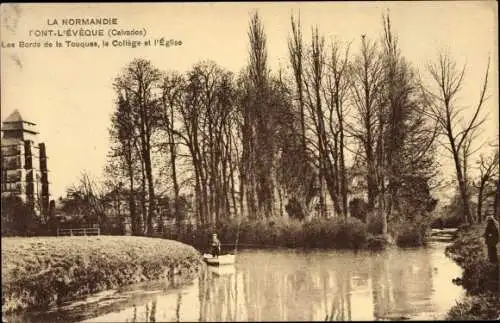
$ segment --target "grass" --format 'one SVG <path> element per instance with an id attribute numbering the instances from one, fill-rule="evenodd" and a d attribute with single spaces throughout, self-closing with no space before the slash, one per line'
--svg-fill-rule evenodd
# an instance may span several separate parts
<path id="1" fill-rule="evenodd" d="M 464 287 L 467 292 L 467 297 L 449 310 L 447 319 L 452 320 L 494 320 L 500 318 L 500 311 L 499 276 L 500 274 L 498 265 L 490 264 L 486 255 L 485 245 L 482 238 L 484 226 L 474 226 L 467 228 L 461 228 L 456 239 L 446 250 L 447 255 L 463 268 L 463 276 L 456 282 Z"/>
<path id="2" fill-rule="evenodd" d="M 199 269 L 202 262 L 198 251 L 192 247 L 179 242 L 162 239 L 140 237 L 106 236 L 96 236 L 94 237 L 60 237 L 2 238 L 2 312 L 8 313 L 24 309 L 44 308 L 89 294 L 137 282 L 161 279 L 171 279 L 177 275 L 193 277 Z"/>

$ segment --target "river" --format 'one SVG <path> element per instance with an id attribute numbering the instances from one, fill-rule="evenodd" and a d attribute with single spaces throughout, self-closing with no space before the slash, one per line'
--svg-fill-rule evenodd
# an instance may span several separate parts
<path id="1" fill-rule="evenodd" d="M 392 248 L 382 252 L 271 250 L 243 250 L 238 253 L 236 266 L 207 267 L 196 280 L 187 284 L 180 283 L 173 286 L 164 286 L 162 282 L 156 282 L 130 286 L 120 290 L 103 292 L 79 301 L 72 302 L 43 313 L 27 313 L 6 318 L 10 322 L 153 322 L 176 321 L 247 321 L 352 320 L 441 319 L 450 307 L 465 294 L 463 289 L 452 283 L 452 279 L 461 276 L 461 269 L 443 254 L 448 235 L 438 234 L 426 248 L 406 249 Z"/>

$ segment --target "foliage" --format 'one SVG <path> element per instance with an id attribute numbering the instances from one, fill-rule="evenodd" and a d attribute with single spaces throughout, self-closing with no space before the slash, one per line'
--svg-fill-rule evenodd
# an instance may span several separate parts
<path id="1" fill-rule="evenodd" d="M 456 304 L 448 313 L 448 319 L 460 320 L 479 319 L 497 319 L 500 315 L 500 296 L 498 292 L 499 269 L 497 265 L 489 263 L 485 254 L 484 245 L 482 240 L 483 226 L 461 227 L 456 239 L 451 245 L 446 248 L 446 254 L 464 269 L 462 277 L 455 281 L 466 289 L 468 296 L 462 301 Z"/>
<path id="2" fill-rule="evenodd" d="M 379 216 L 372 212 L 373 213 L 368 214 L 367 217 L 366 224 L 367 222 L 367 229 L 369 233 L 374 234 L 381 234 L 382 232 L 382 227 L 383 225 L 382 220 Z"/>
<path id="3" fill-rule="evenodd" d="M 180 273 L 191 277 L 198 269 L 201 262 L 199 254 L 195 249 L 179 242 L 153 238 L 100 236 L 96 237 L 2 238 L 2 306 L 4 313 L 29 308 L 45 308 L 63 301 L 88 294 L 132 283 L 163 278 L 169 280 L 176 274 Z"/>
<path id="4" fill-rule="evenodd" d="M 47 228 L 41 221 L 40 217 L 38 217 L 34 211 L 17 196 L 10 196 L 8 197 L 2 197 L 1 202 L 1 220 L 2 236 L 14 236 L 18 235 L 29 236 L 46 233 Z"/>
<path id="5" fill-rule="evenodd" d="M 432 218 L 431 225 L 430 223 L 431 228 L 436 228 L 440 229 L 445 228 L 458 228 L 462 223 L 463 225 L 463 218 L 464 217 L 459 214 L 455 213 L 445 213 L 443 212 Z"/>
<path id="6" fill-rule="evenodd" d="M 459 302 L 451 308 L 447 314 L 446 320 L 458 320 L 462 321 L 479 320 L 498 320 L 500 316 L 500 298 L 496 294 L 483 294 L 483 295 L 467 297 L 465 300 Z"/>
<path id="7" fill-rule="evenodd" d="M 346 249 L 360 249 L 367 248 L 380 249 L 382 244 L 366 231 L 366 225 L 356 218 L 319 218 L 308 221 L 301 221 L 284 217 L 261 220 L 244 220 L 240 221 L 236 219 L 224 220 L 215 229 L 224 245 L 228 246 L 228 251 L 232 251 L 238 239 L 238 248 L 253 247 L 319 248 Z M 213 230 L 209 225 L 192 230 L 185 230 L 179 238 L 183 242 L 193 245 L 200 249 L 206 249 Z M 168 238 L 175 236 L 175 231 L 171 230 L 164 235 Z"/>
<path id="8" fill-rule="evenodd" d="M 385 236 L 381 235 L 375 235 L 369 234 L 366 239 L 365 245 L 367 249 L 376 251 L 385 249 L 389 244 L 390 243 Z"/>
<path id="9" fill-rule="evenodd" d="M 482 226 L 476 226 L 472 227 L 463 227 L 454 243 L 446 248 L 446 254 L 456 262 L 460 266 L 464 269 L 463 277 L 457 281 L 471 294 L 478 294 L 482 292 L 489 291 L 494 292 L 498 287 L 491 281 L 498 278 L 498 268 L 487 260 L 484 249 L 484 242 L 482 238 L 483 230 Z"/>
<path id="10" fill-rule="evenodd" d="M 360 50 L 352 54 L 349 46 L 336 41 L 329 46 L 317 27 L 312 32 L 312 37 L 308 43 L 303 39 L 300 19 L 291 18 L 291 34 L 288 41 L 289 66 L 274 72 L 268 64 L 267 41 L 264 24 L 259 14 L 255 12 L 249 21 L 248 36 L 248 60 L 246 66 L 236 74 L 211 61 L 200 61 L 185 71 L 159 71 L 149 60 L 133 59 L 115 79 L 116 105 L 111 119 L 110 134 L 112 141 L 108 175 L 114 186 L 123 183 L 134 234 L 154 234 L 154 224 L 163 218 L 154 208 L 160 199 L 178 200 L 184 192 L 193 192 L 189 204 L 192 214 L 185 214 L 182 205 L 175 204 L 167 216 L 174 217 L 178 223 L 191 217 L 200 226 L 216 226 L 218 222 L 235 217 L 242 217 L 265 221 L 285 213 L 297 220 L 306 219 L 317 203 L 321 217 L 333 212 L 347 218 L 349 207 L 351 216 L 365 222 L 369 212 L 380 212 L 383 221 L 381 231 L 386 233 L 392 216 L 412 213 L 417 216 L 432 209 L 436 204 L 430 193 L 430 183 L 435 175 L 435 124 L 429 120 L 417 73 L 401 52 L 388 15 L 383 18 L 384 36 L 376 41 L 362 36 Z M 347 205 L 352 196 L 352 176 L 347 170 L 353 167 L 366 182 L 367 203 L 355 198 Z M 330 201 L 334 210 L 327 210 Z"/>
<path id="11" fill-rule="evenodd" d="M 287 212 L 289 217 L 297 219 L 302 220 L 306 217 L 306 212 L 300 204 L 298 200 L 294 198 L 291 198 L 285 208 Z"/>
<path id="12" fill-rule="evenodd" d="M 361 198 L 354 198 L 350 200 L 349 205 L 349 212 L 352 218 L 353 217 L 365 222 L 367 221 L 368 211 L 368 204 Z"/>
<path id="13" fill-rule="evenodd" d="M 67 189 L 66 197 L 60 199 L 59 211 L 70 218 L 75 225 L 87 226 L 91 226 L 94 224 L 100 224 L 104 218 L 104 206 L 102 194 L 98 190 L 96 184 L 85 171 L 73 186 Z"/>
<path id="14" fill-rule="evenodd" d="M 449 203 L 445 205 L 438 211 L 433 215 L 431 223 L 431 227 L 435 228 L 446 227 L 452 227 L 456 228 L 465 223 L 463 208 L 464 208 L 462 199 L 458 190 L 453 196 Z M 474 207 L 475 205 L 474 201 L 469 201 L 469 207 Z"/>
<path id="15" fill-rule="evenodd" d="M 426 241 L 428 226 L 426 222 L 422 221 L 407 221 L 398 223 L 392 227 L 393 236 L 394 236 L 396 244 L 400 247 L 419 247 L 424 245 Z"/>

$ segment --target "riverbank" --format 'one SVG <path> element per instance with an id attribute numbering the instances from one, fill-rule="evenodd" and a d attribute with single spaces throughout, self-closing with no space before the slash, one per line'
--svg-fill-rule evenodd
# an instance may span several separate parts
<path id="1" fill-rule="evenodd" d="M 62 237 L 2 238 L 2 310 L 4 314 L 26 309 L 35 309 L 44 308 L 93 293 L 115 288 L 133 283 L 157 280 L 173 281 L 175 277 L 194 278 L 201 267 L 202 261 L 199 252 L 191 246 L 175 241 L 151 238 L 122 236 Z"/>
<path id="2" fill-rule="evenodd" d="M 242 220 L 232 219 L 219 222 L 216 228 L 209 226 L 199 226 L 195 229 L 189 225 L 181 227 L 178 233 L 176 226 L 167 227 L 163 235 L 164 238 L 181 241 L 202 250 L 206 249 L 208 241 L 214 231 L 228 250 L 234 248 L 234 244 L 238 241 L 238 247 L 263 248 L 326 249 L 369 250 L 384 250 L 388 245 L 395 244 L 402 247 L 416 247 L 424 245 L 425 236 L 424 226 L 415 224 L 405 224 L 393 225 L 390 231 L 391 237 L 381 235 L 381 223 L 373 221 L 363 222 L 353 217 L 345 218 L 317 218 L 306 221 L 297 220 L 283 217 L 255 220 L 244 219 Z"/>
<path id="3" fill-rule="evenodd" d="M 489 263 L 486 254 L 485 245 L 482 236 L 484 230 L 484 226 L 473 226 L 473 227 L 461 229 L 453 243 L 446 250 L 446 254 L 458 264 L 463 270 L 463 276 L 456 281 L 468 292 L 466 298 L 459 302 L 449 310 L 447 317 L 448 320 L 494 320 L 500 318 L 500 288 L 499 284 L 500 274 L 499 267 Z"/>

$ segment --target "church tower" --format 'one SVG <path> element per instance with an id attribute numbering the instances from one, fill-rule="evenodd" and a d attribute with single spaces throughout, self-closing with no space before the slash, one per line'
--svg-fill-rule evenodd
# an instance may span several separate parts
<path id="1" fill-rule="evenodd" d="M 29 205 L 38 213 L 47 214 L 49 206 L 49 188 L 47 162 L 46 152 L 44 143 L 37 143 L 37 137 L 36 124 L 26 120 L 22 117 L 18 110 L 16 110 L 3 121 L 2 129 L 1 150 L 1 169 L 2 197 L 14 195 L 20 197 L 23 201 Z"/>

